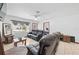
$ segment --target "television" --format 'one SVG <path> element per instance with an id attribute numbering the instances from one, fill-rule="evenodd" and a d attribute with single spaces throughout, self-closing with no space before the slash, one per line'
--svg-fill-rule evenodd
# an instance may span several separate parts
<path id="1" fill-rule="evenodd" d="M 1 11 L 3 4 L 4 3 L 0 3 L 0 11 Z"/>

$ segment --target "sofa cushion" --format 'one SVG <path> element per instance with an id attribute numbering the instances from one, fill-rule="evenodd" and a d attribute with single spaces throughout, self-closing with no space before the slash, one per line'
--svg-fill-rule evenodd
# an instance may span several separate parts
<path id="1" fill-rule="evenodd" d="M 39 43 L 34 43 L 36 44 L 33 44 L 26 46 L 31 52 L 33 55 L 37 55 L 39 50 Z"/>

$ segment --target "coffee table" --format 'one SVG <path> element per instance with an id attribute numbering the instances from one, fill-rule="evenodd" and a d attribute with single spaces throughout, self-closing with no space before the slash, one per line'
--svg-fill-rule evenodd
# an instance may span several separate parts
<path id="1" fill-rule="evenodd" d="M 18 39 L 18 41 L 14 42 L 14 46 L 18 47 L 17 46 L 17 44 L 21 42 L 22 42 L 23 45 L 23 41 L 25 46 L 26 46 L 26 42 L 27 38 L 21 38 L 23 39 Z"/>

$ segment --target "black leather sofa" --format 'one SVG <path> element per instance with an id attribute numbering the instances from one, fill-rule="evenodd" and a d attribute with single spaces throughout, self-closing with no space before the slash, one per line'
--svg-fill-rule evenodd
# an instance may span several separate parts
<path id="1" fill-rule="evenodd" d="M 57 50 L 58 45 L 61 37 L 61 34 L 59 33 L 52 33 L 54 34 L 49 34 L 45 36 L 42 37 L 39 41 L 39 43 L 35 43 L 37 44 L 27 46 L 28 51 L 27 55 L 55 55 L 55 54 Z"/>
<path id="2" fill-rule="evenodd" d="M 27 38 L 28 37 L 37 41 L 39 41 L 40 40 L 42 36 L 49 34 L 49 32 L 46 32 L 42 30 L 33 30 L 27 34 Z"/>

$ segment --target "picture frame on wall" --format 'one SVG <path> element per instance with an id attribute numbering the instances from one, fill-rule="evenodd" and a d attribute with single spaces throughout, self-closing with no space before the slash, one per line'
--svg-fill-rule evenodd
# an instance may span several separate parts
<path id="1" fill-rule="evenodd" d="M 3 30 L 3 35 L 8 35 L 12 34 L 11 24 L 7 23 L 2 23 L 2 28 L 3 26 L 2 32 Z"/>
<path id="2" fill-rule="evenodd" d="M 50 28 L 49 30 L 50 27 L 49 22 L 44 22 L 43 25 L 43 31 L 49 32 Z"/>
<path id="3" fill-rule="evenodd" d="M 32 23 L 32 30 L 38 30 L 38 24 L 36 23 Z"/>

